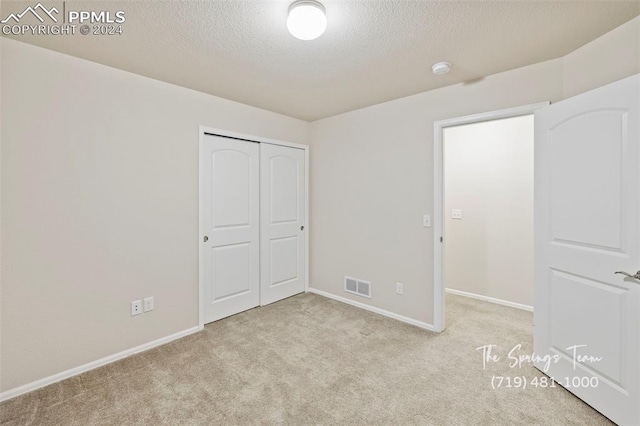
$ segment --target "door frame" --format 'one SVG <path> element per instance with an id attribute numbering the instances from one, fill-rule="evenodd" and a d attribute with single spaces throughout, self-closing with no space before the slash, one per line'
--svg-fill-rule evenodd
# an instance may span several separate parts
<path id="1" fill-rule="evenodd" d="M 289 142 L 222 129 L 205 126 L 199 126 L 198 178 L 198 272 L 199 293 L 198 300 L 198 317 L 199 329 L 203 329 L 205 324 L 204 313 L 205 312 L 204 305 L 204 255 L 203 244 L 201 244 L 201 239 L 204 234 L 203 213 L 203 207 L 202 203 L 204 187 L 203 164 L 203 148 L 204 140 L 206 135 L 211 135 L 224 137 L 241 142 L 263 143 L 287 147 L 300 149 L 304 150 L 305 162 L 305 227 L 304 231 L 305 241 L 305 274 L 304 278 L 305 292 L 309 292 L 309 279 L 310 275 L 309 266 L 309 170 L 309 146 L 296 143 Z"/>
<path id="2" fill-rule="evenodd" d="M 551 102 L 542 102 L 532 104 L 465 116 L 436 121 L 434 123 L 433 170 L 434 170 L 433 231 L 434 257 L 434 270 L 433 277 L 434 281 L 433 304 L 434 319 L 433 323 L 434 331 L 440 333 L 445 329 L 444 276 L 444 260 L 443 256 L 444 240 L 444 198 L 443 141 L 444 143 L 443 132 L 445 128 L 476 123 L 516 117 L 533 114 L 535 110 L 548 106 Z"/>

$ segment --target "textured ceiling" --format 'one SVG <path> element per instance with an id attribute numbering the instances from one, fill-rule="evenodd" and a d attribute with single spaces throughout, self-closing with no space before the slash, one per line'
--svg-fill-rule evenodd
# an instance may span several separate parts
<path id="1" fill-rule="evenodd" d="M 210 1 L 68 1 L 64 5 L 67 10 L 125 10 L 127 19 L 121 36 L 17 36 L 13 38 L 86 59 L 240 102 L 310 121 L 358 108 L 562 56 L 640 14 L 640 1 L 482 1 L 324 0 L 328 19 L 327 32 L 318 39 L 306 42 L 295 39 L 286 30 L 287 9 L 291 1 L 240 0 Z M 3 1 L 1 5 L 2 18 L 38 1 Z M 447 76 L 433 76 L 430 71 L 431 64 L 445 60 L 451 62 L 454 68 Z M 41 0 L 44 5 L 61 7 L 62 1 Z"/>

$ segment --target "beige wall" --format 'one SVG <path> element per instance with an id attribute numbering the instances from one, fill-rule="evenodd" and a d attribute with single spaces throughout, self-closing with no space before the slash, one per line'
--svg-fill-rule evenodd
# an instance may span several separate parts
<path id="1" fill-rule="evenodd" d="M 307 143 L 308 123 L 261 110 L 3 38 L 2 50 L 2 269 L 1 390 L 7 390 L 195 326 L 198 321 L 198 125 L 205 125 L 299 143 Z M 155 311 L 134 317 L 130 316 L 130 301 L 154 295 Z"/>
<path id="2" fill-rule="evenodd" d="M 533 115 L 524 116 L 445 128 L 443 132 L 445 216 L 444 284 L 448 288 L 531 306 L 533 305 L 533 145 L 534 136 Z M 451 212 L 455 208 L 463 211 L 463 219 L 453 219 Z"/>
<path id="3" fill-rule="evenodd" d="M 317 289 L 428 323 L 433 323 L 433 228 L 422 228 L 422 214 L 433 214 L 433 121 L 545 101 L 557 101 L 574 94 L 612 82 L 631 74 L 640 72 L 638 27 L 640 18 L 636 18 L 566 57 L 494 75 L 477 82 L 455 85 L 342 114 L 312 123 L 311 128 L 311 286 Z M 374 297 L 367 299 L 345 293 L 343 289 L 344 274 L 372 281 Z M 404 295 L 395 295 L 395 284 L 398 280 L 404 283 Z"/>
<path id="4" fill-rule="evenodd" d="M 312 123 L 311 188 L 311 283 L 312 287 L 427 323 L 433 323 L 433 228 L 422 227 L 422 214 L 433 214 L 433 122 L 438 120 L 544 101 L 558 101 L 561 97 L 561 60 L 554 60 L 488 77 L 476 83 L 455 85 L 340 115 Z M 373 297 L 368 299 L 345 293 L 343 289 L 344 274 L 372 281 Z M 404 295 L 395 295 L 395 285 L 398 281 L 404 283 Z"/>
<path id="5" fill-rule="evenodd" d="M 640 16 L 628 22 L 569 54 L 563 58 L 563 95 L 566 98 L 599 87 L 635 74 L 640 73 Z"/>

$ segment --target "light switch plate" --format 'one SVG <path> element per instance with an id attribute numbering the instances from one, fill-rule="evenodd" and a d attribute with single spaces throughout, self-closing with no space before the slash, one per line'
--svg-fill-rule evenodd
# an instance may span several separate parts
<path id="1" fill-rule="evenodd" d="M 452 216 L 450 216 L 454 219 L 461 219 L 463 218 L 463 214 L 462 210 L 458 209 L 453 209 L 452 212 Z"/>
<path id="2" fill-rule="evenodd" d="M 152 297 L 148 297 L 143 299 L 144 307 L 143 305 L 144 311 L 144 312 L 148 312 L 153 310 L 154 308 L 154 298 Z"/>
<path id="3" fill-rule="evenodd" d="M 430 227 L 431 225 L 431 216 L 429 215 L 424 215 L 423 218 L 423 226 L 426 227 Z"/>

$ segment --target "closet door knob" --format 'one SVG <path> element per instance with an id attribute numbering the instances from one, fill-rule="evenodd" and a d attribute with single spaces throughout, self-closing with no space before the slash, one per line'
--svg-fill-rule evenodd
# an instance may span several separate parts
<path id="1" fill-rule="evenodd" d="M 301 226 L 300 230 L 303 231 L 304 230 L 304 226 Z"/>
<path id="2" fill-rule="evenodd" d="M 204 242 L 207 242 L 209 238 L 207 237 L 209 236 L 204 236 L 203 239 Z"/>

